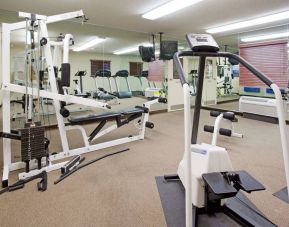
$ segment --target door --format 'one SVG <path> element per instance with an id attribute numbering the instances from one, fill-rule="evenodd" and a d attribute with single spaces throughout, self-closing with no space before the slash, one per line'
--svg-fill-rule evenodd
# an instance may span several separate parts
<path id="1" fill-rule="evenodd" d="M 168 111 L 173 111 L 183 109 L 184 100 L 183 99 L 183 92 L 181 83 L 176 69 L 174 65 L 173 60 L 169 60 L 171 61 L 167 61 L 166 66 L 168 78 Z M 187 72 L 187 59 L 182 57 L 181 62 L 182 64 L 185 72 Z"/>

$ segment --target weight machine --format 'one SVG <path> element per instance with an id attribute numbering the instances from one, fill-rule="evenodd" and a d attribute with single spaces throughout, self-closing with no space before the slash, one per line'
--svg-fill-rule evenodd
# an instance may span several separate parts
<path id="1" fill-rule="evenodd" d="M 2 57 L 2 65 L 3 85 L 2 83 L 3 101 L 3 133 L 1 134 L 3 138 L 3 168 L 2 187 L 8 187 L 9 172 L 26 167 L 26 171 L 18 173 L 19 179 L 25 179 L 37 175 L 44 171 L 48 172 L 63 167 L 68 161 L 59 162 L 59 160 L 73 156 L 82 154 L 113 146 L 144 139 L 145 131 L 146 127 L 152 128 L 153 124 L 148 121 L 150 106 L 155 103 L 160 102 L 166 102 L 166 99 L 158 99 L 145 103 L 141 106 L 117 112 L 111 112 L 86 116 L 87 117 L 69 118 L 70 125 L 65 127 L 64 118 L 69 116 L 69 112 L 65 108 L 66 104 L 70 103 L 83 105 L 106 110 L 111 108 L 108 104 L 94 100 L 75 96 L 64 93 L 64 88 L 70 84 L 70 66 L 68 58 L 69 43 L 72 37 L 70 34 L 66 35 L 62 42 L 56 43 L 50 40 L 48 35 L 47 24 L 77 18 L 82 18 L 85 22 L 86 18 L 82 10 L 78 11 L 52 16 L 47 16 L 20 12 L 19 16 L 26 19 L 26 21 L 9 24 L 5 23 L 2 24 Z M 62 146 L 62 151 L 39 157 L 32 158 L 28 155 L 27 162 L 12 162 L 11 143 L 11 139 L 21 139 L 24 135 L 22 132 L 11 130 L 11 121 L 6 119 L 11 116 L 10 103 L 10 97 L 11 91 L 29 96 L 30 101 L 36 93 L 38 97 L 52 99 L 54 107 Z M 48 70 L 48 78 L 50 86 L 50 90 L 43 90 L 30 86 L 15 85 L 10 82 L 10 36 L 11 32 L 21 29 L 26 29 L 28 23 L 33 25 L 33 29 L 37 27 L 39 40 L 34 43 L 39 43 L 39 50 L 41 54 L 42 64 Z M 95 144 L 91 144 L 92 141 L 102 136 L 107 134 L 120 127 L 134 120 L 138 122 L 136 122 L 137 131 L 136 135 L 132 135 L 111 141 Z M 80 130 L 85 146 L 74 149 L 69 148 L 67 133 L 70 130 Z M 57 52 L 54 48 L 54 57 L 52 54 L 51 48 L 53 45 L 57 47 L 62 45 L 64 49 L 61 67 L 61 77 L 58 77 L 57 62 Z M 85 130 L 80 124 L 88 122 L 99 123 L 90 135 L 87 135 Z M 32 133 L 36 136 L 44 133 L 44 128 L 42 127 L 34 127 Z M 43 147 L 46 141 L 38 140 L 36 145 Z M 105 124 L 109 121 L 117 122 L 104 129 Z M 40 73 L 40 67 L 37 68 L 36 75 Z M 32 118 L 28 115 L 28 119 Z"/>

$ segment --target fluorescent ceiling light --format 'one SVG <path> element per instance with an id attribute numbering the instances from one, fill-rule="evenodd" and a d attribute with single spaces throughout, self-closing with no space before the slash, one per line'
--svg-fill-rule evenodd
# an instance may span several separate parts
<path id="1" fill-rule="evenodd" d="M 207 33 L 213 33 L 211 34 L 223 32 L 234 30 L 242 28 L 250 27 L 267 23 L 269 23 L 286 19 L 289 19 L 289 11 L 284 12 L 275 14 L 274 14 L 267 16 L 261 17 L 254 19 L 240 22 L 227 25 L 214 28 L 206 30 Z"/>
<path id="2" fill-rule="evenodd" d="M 197 3 L 203 1 L 201 0 L 173 0 L 163 5 L 148 12 L 142 15 L 143 18 L 151 20 L 155 20 L 156 19 L 172 13 L 179 10 Z"/>
<path id="3" fill-rule="evenodd" d="M 90 48 L 106 40 L 103 38 L 95 37 L 97 38 L 95 38 L 92 40 L 80 46 L 73 49 L 73 51 L 76 51 L 77 52 L 85 50 Z"/>
<path id="4" fill-rule="evenodd" d="M 128 53 L 135 52 L 139 50 L 139 46 L 142 46 L 149 47 L 153 45 L 149 43 L 142 43 L 144 44 L 140 44 L 136 46 L 128 48 L 121 50 L 120 50 L 113 52 L 113 54 L 118 55 L 120 55 Z"/>
<path id="5" fill-rule="evenodd" d="M 282 38 L 287 37 L 289 36 L 289 32 L 283 32 L 285 33 L 280 33 L 272 34 L 264 35 L 260 36 L 250 37 L 241 38 L 241 41 L 244 42 L 250 42 L 259 41 L 271 39 Z"/>

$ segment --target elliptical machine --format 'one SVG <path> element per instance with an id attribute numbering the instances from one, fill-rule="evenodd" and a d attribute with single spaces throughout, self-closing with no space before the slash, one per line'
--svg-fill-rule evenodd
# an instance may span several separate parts
<path id="1" fill-rule="evenodd" d="M 268 77 L 259 71 L 244 59 L 237 55 L 225 52 L 219 52 L 219 47 L 211 35 L 204 34 L 188 34 L 186 37 L 192 51 L 187 51 L 177 52 L 174 56 L 174 62 L 178 72 L 183 89 L 184 97 L 184 118 L 185 140 L 185 149 L 183 158 L 178 167 L 177 175 L 166 175 L 164 178 L 168 184 L 172 180 L 180 180 L 185 189 L 186 227 L 202 225 L 207 226 L 217 226 L 224 225 L 224 219 L 220 221 L 220 215 L 213 214 L 222 213 L 242 226 L 276 226 L 271 222 L 239 191 L 250 193 L 254 191 L 265 190 L 265 187 L 245 171 L 234 171 L 229 156 L 225 148 L 210 144 L 197 144 L 197 140 L 201 107 L 202 91 L 204 78 L 206 57 L 225 57 L 233 59 L 237 61 L 273 90 L 276 98 L 276 106 L 278 115 L 283 154 L 287 185 L 288 187 L 289 179 L 289 154 L 286 127 L 281 93 L 277 85 L 272 82 Z M 199 74 L 193 120 L 193 127 L 191 130 L 191 109 L 190 98 L 192 90 L 187 82 L 183 68 L 179 58 L 183 56 L 200 56 L 198 74 Z M 199 223 L 205 219 L 205 223 Z M 213 219 L 209 220 L 213 215 Z"/>

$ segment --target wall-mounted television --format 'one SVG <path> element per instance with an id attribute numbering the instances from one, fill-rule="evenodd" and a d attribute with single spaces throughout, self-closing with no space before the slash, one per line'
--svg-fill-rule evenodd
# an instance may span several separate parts
<path id="1" fill-rule="evenodd" d="M 162 60 L 168 60 L 173 59 L 173 55 L 178 51 L 178 42 L 176 41 L 170 41 L 164 40 L 166 41 L 161 41 L 160 46 L 160 57 L 158 57 Z"/>
<path id="2" fill-rule="evenodd" d="M 141 57 L 144 62 L 151 62 L 155 60 L 155 56 L 154 49 L 153 47 L 149 47 L 139 46 L 139 52 Z"/>

